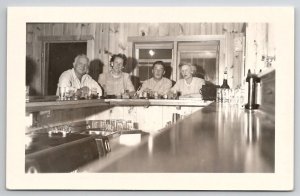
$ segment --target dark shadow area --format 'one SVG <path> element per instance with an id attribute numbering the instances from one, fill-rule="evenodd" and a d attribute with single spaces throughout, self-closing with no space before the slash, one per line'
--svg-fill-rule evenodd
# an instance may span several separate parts
<path id="1" fill-rule="evenodd" d="M 176 81 L 170 79 L 172 83 L 172 88 L 176 83 Z"/>
<path id="2" fill-rule="evenodd" d="M 34 88 L 32 84 L 34 77 L 35 77 L 37 64 L 31 57 L 27 56 L 26 57 L 26 76 L 25 83 L 26 81 L 26 86 L 30 86 L 29 94 L 30 96 L 37 95 L 37 89 Z"/>
<path id="3" fill-rule="evenodd" d="M 171 65 L 166 65 L 165 68 L 165 72 L 164 77 L 168 78 L 169 80 L 171 78 L 172 70 L 172 69 Z"/>
<path id="4" fill-rule="evenodd" d="M 124 72 L 129 73 L 133 72 L 133 71 L 136 67 L 138 64 L 138 63 L 137 59 L 136 59 L 132 57 L 128 57 L 127 59 L 127 63 L 124 67 Z M 131 80 L 134 86 L 135 90 L 137 90 L 141 84 L 140 79 L 139 77 L 132 75 L 131 78 Z"/>
<path id="5" fill-rule="evenodd" d="M 205 79 L 205 76 L 206 72 L 204 68 L 202 67 L 204 66 L 196 65 L 195 64 L 196 69 L 194 74 L 193 75 L 194 77 L 198 77 L 199 78 Z"/>
<path id="6" fill-rule="evenodd" d="M 173 69 L 171 66 L 172 65 L 166 65 L 165 68 L 165 72 L 164 77 L 168 78 L 169 79 L 170 79 L 172 83 L 172 87 L 175 85 L 176 81 L 172 80 L 171 79 L 171 77 Z"/>
<path id="7" fill-rule="evenodd" d="M 94 80 L 98 82 L 98 78 L 101 73 L 103 73 L 103 69 L 104 63 L 99 59 L 95 59 L 90 62 L 89 70 L 89 74 Z"/>
<path id="8" fill-rule="evenodd" d="M 216 90 L 219 86 L 216 85 L 209 81 L 205 81 L 205 85 L 203 85 L 201 90 L 203 99 L 206 100 L 215 100 L 216 98 Z"/>

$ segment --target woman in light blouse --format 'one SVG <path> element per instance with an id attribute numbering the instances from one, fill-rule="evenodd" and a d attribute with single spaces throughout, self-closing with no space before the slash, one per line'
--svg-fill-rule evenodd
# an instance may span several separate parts
<path id="1" fill-rule="evenodd" d="M 183 78 L 184 79 L 179 79 L 176 83 L 171 89 L 171 91 L 172 93 L 179 92 L 181 96 L 186 97 L 201 97 L 200 90 L 205 83 L 205 80 L 201 79 L 202 78 L 193 77 L 193 74 L 195 70 L 195 68 L 193 65 L 186 63 L 185 63 L 180 66 L 180 71 Z"/>
<path id="2" fill-rule="evenodd" d="M 126 92 L 130 94 L 131 95 L 133 95 L 135 91 L 132 83 L 130 79 L 130 75 L 129 74 L 122 71 L 127 60 L 126 56 L 123 54 L 115 54 L 111 57 L 110 64 L 110 68 L 109 72 L 100 74 L 98 80 L 98 81 L 103 88 L 105 93 L 108 95 L 111 95 L 120 96 Z"/>

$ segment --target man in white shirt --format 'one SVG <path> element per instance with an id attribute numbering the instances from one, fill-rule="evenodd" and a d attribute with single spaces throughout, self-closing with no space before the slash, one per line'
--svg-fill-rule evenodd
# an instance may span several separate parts
<path id="1" fill-rule="evenodd" d="M 59 78 L 58 86 L 56 94 L 59 95 L 59 88 L 72 87 L 75 91 L 84 87 L 88 87 L 90 89 L 88 90 L 96 91 L 100 97 L 101 95 L 102 97 L 102 91 L 99 85 L 96 81 L 92 79 L 92 77 L 87 74 L 88 70 L 89 62 L 89 60 L 87 56 L 83 54 L 77 56 L 76 57 L 73 64 L 73 68 L 63 72 Z"/>
<path id="2" fill-rule="evenodd" d="M 169 93 L 168 92 L 172 86 L 172 81 L 162 76 L 165 74 L 165 66 L 163 62 L 161 61 L 157 61 L 153 63 L 152 67 L 152 71 L 153 77 L 147 80 L 143 83 L 141 88 L 138 93 L 146 92 L 153 93 L 157 92 L 159 96 L 160 95 L 163 95 L 167 93 Z"/>

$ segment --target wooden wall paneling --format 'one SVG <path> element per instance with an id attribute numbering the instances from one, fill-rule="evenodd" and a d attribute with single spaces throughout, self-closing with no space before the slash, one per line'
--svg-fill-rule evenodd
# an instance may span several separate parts
<path id="1" fill-rule="evenodd" d="M 148 36 L 159 36 L 159 24 L 157 23 L 150 23 L 149 26 L 149 32 Z"/>
<path id="2" fill-rule="evenodd" d="M 205 35 L 206 28 L 204 23 L 201 23 L 200 33 L 201 35 Z"/>
<path id="3" fill-rule="evenodd" d="M 103 57 L 102 59 L 104 64 L 103 71 L 103 72 L 107 72 L 109 68 L 110 53 L 109 50 L 109 26 L 111 26 L 107 23 L 103 23 L 102 26 L 102 33 L 103 35 L 101 39 L 102 40 L 101 43 L 103 48 L 104 54 L 103 52 Z"/>
<path id="4" fill-rule="evenodd" d="M 176 33 L 176 29 L 178 32 L 177 36 L 178 35 L 182 35 L 184 34 L 183 30 L 184 28 L 184 24 L 182 23 L 169 23 L 169 31 L 168 35 L 170 36 L 174 36 Z"/>
<path id="5" fill-rule="evenodd" d="M 73 33 L 73 35 L 76 35 L 80 36 L 81 34 L 81 28 L 82 24 L 80 23 L 75 23 L 73 27 L 71 25 L 70 28 L 72 29 Z"/>
<path id="6" fill-rule="evenodd" d="M 75 32 L 76 24 L 77 23 L 65 23 L 64 26 L 64 35 L 75 35 L 76 31 Z"/>
<path id="7" fill-rule="evenodd" d="M 138 35 L 141 36 L 148 36 L 149 32 L 149 26 L 145 23 L 138 23 Z"/>
<path id="8" fill-rule="evenodd" d="M 32 84 L 34 86 L 32 86 L 34 94 L 32 95 L 44 95 L 44 90 L 42 87 L 44 83 L 44 81 L 42 81 L 42 77 L 41 77 L 44 70 L 43 71 L 41 55 L 42 53 L 42 45 L 41 41 L 39 41 L 38 37 L 42 35 L 43 35 L 43 25 L 41 24 L 35 24 L 33 30 L 34 35 L 33 44 L 33 59 L 35 67 L 35 77 Z"/>
<path id="9" fill-rule="evenodd" d="M 90 23 L 89 25 L 89 29 L 88 34 L 93 35 L 93 37 L 95 37 L 96 31 L 96 23 Z"/>
<path id="10" fill-rule="evenodd" d="M 128 34 L 127 32 L 128 36 L 138 36 L 139 35 L 138 32 L 138 24 L 136 23 L 127 23 L 128 29 Z M 127 37 L 126 40 L 127 42 Z"/>
<path id="11" fill-rule="evenodd" d="M 169 23 L 159 23 L 158 30 L 158 36 L 168 36 L 169 34 L 169 30 L 170 26 L 169 28 Z"/>
<path id="12" fill-rule="evenodd" d="M 234 56 L 234 46 L 233 48 L 234 41 L 233 36 L 234 38 L 234 33 L 228 33 L 228 47 L 227 51 L 228 57 L 228 79 L 229 79 L 228 81 L 231 88 L 234 86 L 235 75 L 234 74 L 234 62 L 233 64 Z"/>
<path id="13" fill-rule="evenodd" d="M 129 26 L 127 22 L 126 24 L 124 24 L 123 40 L 123 41 L 125 48 L 126 54 L 128 57 L 132 57 L 132 54 L 129 50 L 129 43 L 127 42 L 128 32 Z"/>
<path id="14" fill-rule="evenodd" d="M 33 35 L 34 37 L 33 29 L 33 25 L 31 24 L 26 24 L 26 43 L 32 43 L 34 38 Z"/>
<path id="15" fill-rule="evenodd" d="M 114 27 L 115 28 L 114 31 L 113 36 L 114 34 L 114 43 L 113 50 L 114 52 L 113 51 L 114 54 L 123 53 L 120 50 L 121 32 L 120 34 L 121 29 L 121 25 L 120 23 L 116 23 Z"/>
<path id="16" fill-rule="evenodd" d="M 191 23 L 190 25 L 189 23 L 190 29 L 190 35 L 197 35 L 198 33 L 198 24 L 196 23 Z"/>
<path id="17" fill-rule="evenodd" d="M 64 23 L 63 24 L 63 35 L 68 35 L 67 28 L 67 27 L 71 25 Z"/>
<path id="18" fill-rule="evenodd" d="M 184 28 L 183 28 L 184 30 L 183 33 L 184 31 L 183 35 L 191 35 L 191 24 L 189 23 L 184 23 Z"/>
<path id="19" fill-rule="evenodd" d="M 59 36 L 63 35 L 63 23 L 55 23 L 53 26 L 53 35 L 55 35 Z"/>
<path id="20" fill-rule="evenodd" d="M 212 23 L 206 23 L 206 29 L 207 27 L 206 33 L 207 35 L 211 35 L 212 33 Z"/>
<path id="21" fill-rule="evenodd" d="M 115 23 L 114 28 L 113 37 L 114 41 L 113 50 L 112 49 L 113 53 L 113 54 L 117 54 L 121 52 L 119 52 L 119 47 L 120 31 L 120 25 L 122 24 L 118 23 Z"/>
<path id="22" fill-rule="evenodd" d="M 173 51 L 171 52 L 173 52 L 172 56 L 173 54 L 172 62 L 171 67 L 172 65 L 172 74 L 170 79 L 173 80 L 175 80 L 179 74 L 179 69 L 178 71 L 177 67 L 179 64 L 178 60 L 179 62 L 178 52 L 176 52 L 178 47 L 178 42 L 176 41 L 174 41 Z"/>
<path id="23" fill-rule="evenodd" d="M 261 68 L 262 70 L 265 65 L 263 61 L 261 61 L 262 57 L 263 54 L 267 53 L 267 37 L 266 39 L 267 33 L 267 27 L 266 23 L 248 23 L 246 29 L 246 38 L 247 36 L 246 43 L 246 71 L 248 71 L 248 69 L 251 69 L 252 74 L 253 72 L 258 73 Z"/>
<path id="24" fill-rule="evenodd" d="M 226 36 L 225 38 L 220 40 L 219 62 L 219 69 L 216 70 L 218 71 L 216 81 L 218 81 L 219 86 L 220 85 L 222 84 L 223 76 L 226 60 Z"/>
<path id="25" fill-rule="evenodd" d="M 123 38 L 126 40 L 124 40 L 127 45 L 127 53 L 130 58 L 127 65 L 128 69 L 129 69 L 133 72 L 134 72 L 134 66 L 138 65 L 137 64 L 135 57 L 134 50 L 133 52 L 134 48 L 133 43 L 128 41 L 128 37 L 133 36 L 137 36 L 138 34 L 138 24 L 136 23 L 127 23 L 126 26 L 127 26 L 124 30 L 125 33 L 124 34 L 125 37 Z M 137 74 L 136 73 L 132 73 L 135 74 Z"/>
<path id="26" fill-rule="evenodd" d="M 128 68 L 126 69 L 131 71 L 131 74 L 135 74 L 134 71 L 134 69 L 137 64 L 136 58 L 134 57 L 133 50 L 133 44 L 132 42 L 128 42 L 127 45 L 127 53 L 128 59 L 126 67 Z"/>
<path id="27" fill-rule="evenodd" d="M 258 26 L 256 35 L 257 37 L 258 48 L 257 61 L 256 73 L 257 73 L 261 70 L 264 70 L 265 65 L 266 65 L 264 61 L 262 61 L 262 56 L 266 56 L 267 54 L 267 24 L 265 23 L 261 23 L 256 26 Z"/>
<path id="28" fill-rule="evenodd" d="M 240 23 L 233 23 L 233 31 L 237 33 L 241 31 L 239 30 L 240 28 Z"/>
<path id="29" fill-rule="evenodd" d="M 241 51 L 234 51 L 234 79 L 233 88 L 242 83 L 243 76 L 242 75 L 242 69 L 243 63 L 242 65 L 243 60 L 243 56 L 242 58 L 243 52 Z"/>
<path id="30" fill-rule="evenodd" d="M 211 26 L 211 30 L 212 28 L 211 34 L 214 35 L 218 34 L 217 31 L 217 27 L 216 23 L 212 23 Z"/>
<path id="31" fill-rule="evenodd" d="M 52 24 L 50 23 L 45 23 L 44 26 L 44 30 L 43 35 L 46 36 L 47 35 L 48 36 L 52 35 Z"/>
<path id="32" fill-rule="evenodd" d="M 32 59 L 33 57 L 33 46 L 32 42 L 28 42 L 27 44 L 26 42 L 26 60 L 28 58 Z"/>
<path id="33" fill-rule="evenodd" d="M 115 53 L 115 51 L 114 51 L 116 42 L 115 37 L 114 31 L 115 31 L 114 25 L 115 24 L 111 23 L 109 25 L 109 31 L 108 50 L 110 54 L 111 55 Z"/>
<path id="34" fill-rule="evenodd" d="M 101 28 L 101 24 L 97 23 L 95 26 L 95 30 L 94 43 L 95 56 L 94 58 L 98 60 L 99 59 L 101 59 L 101 50 L 100 45 L 102 44 L 100 44 L 102 33 Z"/>
<path id="35" fill-rule="evenodd" d="M 184 23 L 177 23 L 175 27 L 177 27 L 173 30 L 175 30 L 174 33 L 176 34 L 173 34 L 177 36 L 181 36 L 185 35 Z"/>
<path id="36" fill-rule="evenodd" d="M 228 83 L 231 88 L 233 87 L 234 74 L 233 73 L 233 34 L 232 30 L 233 26 L 232 23 L 225 23 L 225 27 L 224 25 L 225 30 L 226 44 L 226 64 L 228 77 Z"/>
<path id="37" fill-rule="evenodd" d="M 100 75 L 103 71 L 103 63 L 101 59 L 101 50 L 100 45 L 101 35 L 101 24 L 93 24 L 95 25 L 94 27 L 93 40 L 87 42 L 92 42 L 93 52 L 92 57 L 90 60 L 90 68 L 89 72 L 92 77 L 95 81 L 98 81 L 99 73 Z"/>
<path id="38" fill-rule="evenodd" d="M 31 24 L 26 24 L 26 33 L 27 31 L 26 38 L 26 62 L 25 66 L 26 74 L 26 85 L 28 85 L 32 88 L 34 84 L 34 77 L 35 63 L 33 55 L 33 41 L 34 37 L 33 30 L 33 25 Z M 28 92 L 30 93 L 31 96 L 32 94 L 32 92 Z M 29 89 L 32 91 L 34 89 Z"/>
<path id="39" fill-rule="evenodd" d="M 33 55 L 33 42 L 34 38 L 33 25 L 31 24 L 27 24 L 26 27 L 26 53 L 27 56 L 32 57 Z"/>
<path id="40" fill-rule="evenodd" d="M 220 23 L 216 23 L 216 34 L 222 34 L 222 24 Z"/>
<path id="41" fill-rule="evenodd" d="M 118 43 L 119 41 L 118 45 L 119 53 L 123 53 L 124 54 L 128 57 L 131 57 L 128 54 L 128 45 L 127 41 L 128 33 L 128 25 L 123 23 L 121 23 L 119 29 L 119 34 Z"/>
<path id="42" fill-rule="evenodd" d="M 81 26 L 81 31 L 79 35 L 79 36 L 88 35 L 89 33 L 89 28 L 90 28 L 89 24 L 85 23 L 82 23 Z"/>
<path id="43" fill-rule="evenodd" d="M 281 26 L 275 23 L 267 23 L 266 26 L 267 35 L 266 36 L 267 48 L 267 52 L 268 56 L 275 57 L 276 57 L 276 47 L 277 49 L 276 42 L 277 44 L 276 38 L 280 28 L 282 28 Z M 272 61 L 271 67 L 276 68 L 278 61 L 277 62 L 275 58 L 275 61 Z M 269 67 L 265 67 L 266 70 Z"/>
<path id="44" fill-rule="evenodd" d="M 92 39 L 90 40 L 88 40 L 88 47 L 90 51 L 88 53 L 90 56 L 90 60 L 94 60 L 95 58 L 95 56 L 97 52 L 95 49 L 95 44 L 96 28 L 96 23 L 90 23 L 89 25 L 88 23 L 88 28 L 86 36 L 87 35 L 92 37 Z"/>

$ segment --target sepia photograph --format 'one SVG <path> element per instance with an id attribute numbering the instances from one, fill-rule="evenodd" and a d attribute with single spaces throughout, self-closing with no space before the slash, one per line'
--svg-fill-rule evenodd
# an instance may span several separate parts
<path id="1" fill-rule="evenodd" d="M 8 57 L 8 63 L 21 70 L 20 82 L 13 84 L 11 79 L 15 68 L 8 68 L 8 85 L 14 85 L 21 92 L 10 91 L 16 95 L 9 101 L 19 112 L 20 125 L 15 120 L 8 122 L 7 147 L 7 186 L 11 189 L 82 189 L 199 190 L 291 190 L 293 186 L 293 109 L 294 83 L 293 8 L 221 8 L 176 8 L 174 12 L 166 11 L 165 16 L 154 17 L 166 8 L 65 8 L 8 8 Z M 89 11 L 90 15 L 79 19 L 80 14 Z M 39 186 L 30 185 L 27 180 L 35 180 Z M 40 15 L 44 10 L 53 11 L 48 15 Z M 18 130 L 10 130 L 9 126 L 17 126 Z M 73 183 L 62 184 L 64 178 Z M 15 51 L 16 44 L 20 46 L 21 50 Z M 217 180 L 221 182 L 218 186 L 212 183 Z M 120 12 L 115 17 L 111 12 Z M 141 12 L 146 14 L 139 19 Z M 236 16 L 243 11 L 241 18 Z M 233 16 L 227 15 L 235 10 Z M 18 169 L 12 169 L 16 163 Z M 17 148 L 13 147 L 18 140 Z M 285 185 L 279 186 L 284 181 Z"/>

